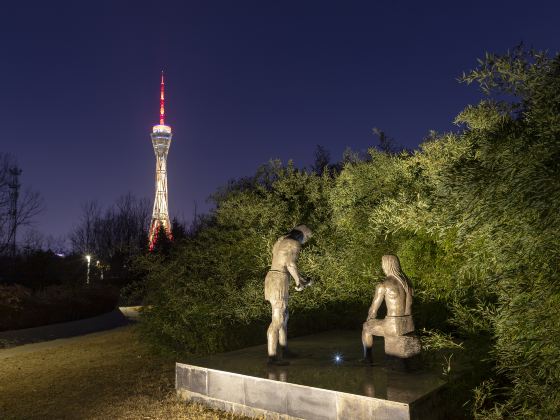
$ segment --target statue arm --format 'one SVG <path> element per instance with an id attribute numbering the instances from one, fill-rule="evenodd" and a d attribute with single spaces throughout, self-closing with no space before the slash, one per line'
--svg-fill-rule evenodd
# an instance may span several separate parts
<path id="1" fill-rule="evenodd" d="M 289 241 L 286 258 L 286 268 L 295 281 L 297 291 L 298 290 L 302 290 L 305 283 L 305 279 L 301 276 L 298 270 L 296 263 L 299 253 L 301 249 L 301 245 L 295 241 Z"/>
<path id="2" fill-rule="evenodd" d="M 367 320 L 374 319 L 376 318 L 377 314 L 377 312 L 383 301 L 385 293 L 385 287 L 383 283 L 381 283 L 376 286 L 375 294 L 371 305 L 368 313 L 368 317 Z"/>
<path id="3" fill-rule="evenodd" d="M 289 262 L 286 266 L 287 269 L 293 278 L 296 284 L 296 287 L 300 287 L 305 281 L 301 276 L 299 273 L 296 265 L 295 262 Z"/>

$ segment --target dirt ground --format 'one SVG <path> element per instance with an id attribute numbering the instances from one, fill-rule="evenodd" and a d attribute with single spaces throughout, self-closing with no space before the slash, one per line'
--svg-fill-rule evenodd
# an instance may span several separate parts
<path id="1" fill-rule="evenodd" d="M 0 418 L 5 419 L 209 419 L 238 418 L 225 413 L 211 410 L 197 404 L 187 404 L 177 399 L 174 392 L 174 361 L 151 355 L 146 347 L 137 337 L 134 326 L 129 326 L 84 337 L 53 348 L 40 348 L 31 352 L 12 353 L 7 357 L 0 358 Z"/>

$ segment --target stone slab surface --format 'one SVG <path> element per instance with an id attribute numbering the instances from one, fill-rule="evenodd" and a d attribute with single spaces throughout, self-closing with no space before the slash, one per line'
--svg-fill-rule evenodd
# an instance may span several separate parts
<path id="1" fill-rule="evenodd" d="M 403 358 L 408 358 L 420 354 L 421 346 L 419 338 L 414 335 L 402 335 L 404 336 L 389 337 L 385 337 L 385 355 L 395 356 Z"/>
<path id="2" fill-rule="evenodd" d="M 444 383 L 435 373 L 427 371 L 407 373 L 386 368 L 384 361 L 384 339 L 376 337 L 374 341 L 374 366 L 366 366 L 360 363 L 361 353 L 360 331 L 334 331 L 293 339 L 289 342 L 291 350 L 298 354 L 297 359 L 290 359 L 289 366 L 267 366 L 266 361 L 266 347 L 262 345 L 202 358 L 195 358 L 176 365 L 176 390 L 182 398 L 200 402 L 215 408 L 251 417 L 263 416 L 268 419 L 382 419 L 441 418 L 437 410 L 442 402 L 437 399 Z M 341 359 L 337 363 L 336 355 Z"/>

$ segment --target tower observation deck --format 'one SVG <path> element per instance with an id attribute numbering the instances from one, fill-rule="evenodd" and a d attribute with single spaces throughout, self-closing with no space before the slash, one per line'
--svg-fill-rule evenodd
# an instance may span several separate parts
<path id="1" fill-rule="evenodd" d="M 164 77 L 162 71 L 160 90 L 160 119 L 159 124 L 154 126 L 150 134 L 156 158 L 155 196 L 152 217 L 149 232 L 149 249 L 153 250 L 159 234 L 161 227 L 169 239 L 172 239 L 171 225 L 169 217 L 168 206 L 167 173 L 167 157 L 172 137 L 172 131 L 170 126 L 165 125 L 164 88 Z"/>

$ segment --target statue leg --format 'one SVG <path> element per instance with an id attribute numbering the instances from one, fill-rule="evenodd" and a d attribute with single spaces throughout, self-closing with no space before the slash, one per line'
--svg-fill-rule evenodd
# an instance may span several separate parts
<path id="1" fill-rule="evenodd" d="M 280 328 L 279 333 L 279 344 L 282 348 L 286 348 L 287 346 L 287 325 L 289 316 L 288 311 L 287 305 L 285 305 L 285 307 L 283 311 L 283 321 Z"/>
<path id="2" fill-rule="evenodd" d="M 364 357 L 364 361 L 369 363 L 373 363 L 373 356 L 372 352 L 373 348 L 373 334 L 369 330 L 367 322 L 363 324 L 362 335 L 363 353 Z"/>
<path id="3" fill-rule="evenodd" d="M 273 304 L 272 307 L 272 321 L 269 327 L 267 332 L 268 354 L 269 357 L 275 358 L 279 355 L 277 353 L 280 335 L 280 331 L 282 330 L 284 322 L 284 309 L 282 306 Z"/>
<path id="4" fill-rule="evenodd" d="M 289 316 L 288 308 L 286 304 L 284 311 L 284 321 L 281 328 L 279 332 L 279 343 L 281 350 L 281 356 L 284 358 L 296 358 L 297 354 L 289 350 L 287 344 L 287 327 Z"/>

